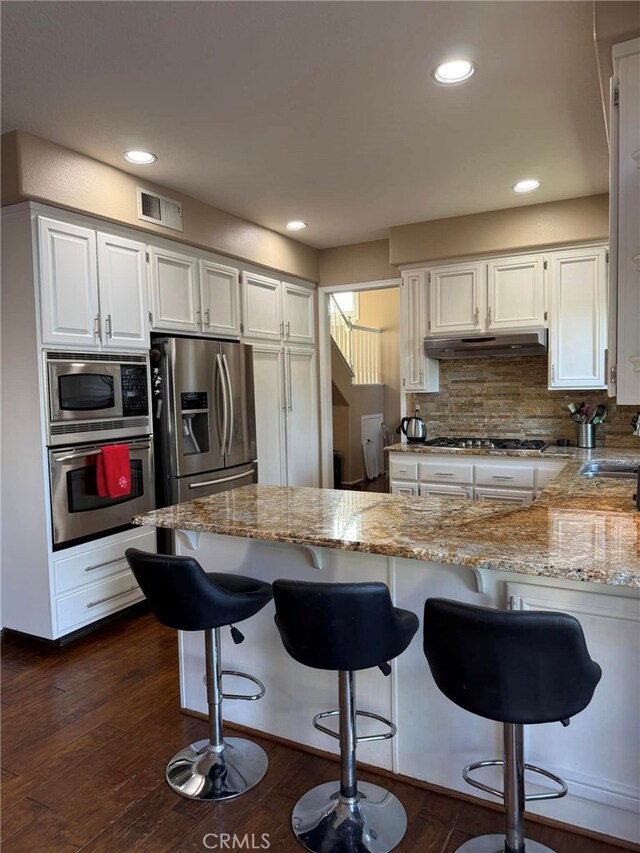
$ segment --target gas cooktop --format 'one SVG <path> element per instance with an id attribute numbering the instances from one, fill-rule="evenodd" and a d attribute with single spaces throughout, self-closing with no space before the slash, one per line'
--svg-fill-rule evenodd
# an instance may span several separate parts
<path id="1" fill-rule="evenodd" d="M 542 440 L 530 439 L 518 439 L 490 437 L 486 438 L 474 437 L 439 437 L 424 442 L 425 446 L 448 448 L 470 448 L 504 450 L 521 450 L 540 451 L 547 447 L 547 443 Z"/>

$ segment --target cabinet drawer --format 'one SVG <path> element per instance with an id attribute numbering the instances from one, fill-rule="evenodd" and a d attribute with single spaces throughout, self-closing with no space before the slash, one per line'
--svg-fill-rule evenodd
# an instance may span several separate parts
<path id="1" fill-rule="evenodd" d="M 57 598 L 55 603 L 58 634 L 63 634 L 99 619 L 106 615 L 130 605 L 144 597 L 132 573 L 127 569 L 99 583 L 92 584 L 70 594 Z"/>
<path id="2" fill-rule="evenodd" d="M 393 494 L 406 497 L 411 496 L 419 496 L 419 486 L 417 482 L 397 481 L 390 481 L 390 493 Z"/>
<path id="3" fill-rule="evenodd" d="M 533 489 L 534 485 L 534 468 L 526 466 L 497 465 L 493 464 L 476 464 L 476 485 L 498 486 L 512 488 Z"/>
<path id="4" fill-rule="evenodd" d="M 415 460 L 399 460 L 391 458 L 390 463 L 390 470 L 389 475 L 391 480 L 418 480 L 418 462 Z"/>
<path id="5" fill-rule="evenodd" d="M 469 484 L 473 484 L 473 465 L 465 462 L 454 462 L 434 459 L 426 461 L 420 463 L 420 480 L 437 483 L 442 482 Z"/>
<path id="6" fill-rule="evenodd" d="M 479 501 L 487 501 L 510 504 L 521 505 L 530 505 L 535 497 L 533 491 L 519 489 L 482 487 L 475 489 L 475 499 Z"/>
<path id="7" fill-rule="evenodd" d="M 425 497 L 438 497 L 462 500 L 473 500 L 473 488 L 469 486 L 449 484 L 430 484 L 422 483 L 420 486 L 420 496 Z"/>
<path id="8" fill-rule="evenodd" d="M 115 541 L 111 536 L 108 540 L 68 550 L 72 553 L 61 552 L 65 556 L 55 557 L 53 565 L 54 589 L 56 596 L 65 593 L 75 588 L 98 582 L 117 573 L 128 570 L 128 565 L 124 556 L 125 550 L 131 546 L 148 551 L 156 552 L 156 534 L 154 530 L 143 530 L 121 535 Z"/>

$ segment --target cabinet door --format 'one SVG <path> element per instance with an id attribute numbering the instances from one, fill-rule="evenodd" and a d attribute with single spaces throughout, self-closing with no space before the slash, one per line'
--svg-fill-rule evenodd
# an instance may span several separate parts
<path id="1" fill-rule="evenodd" d="M 200 260 L 200 282 L 202 321 L 202 328 L 205 335 L 220 336 L 218 335 L 240 336 L 239 287 L 239 272 L 235 269 L 209 261 Z"/>
<path id="2" fill-rule="evenodd" d="M 253 355 L 257 454 L 258 468 L 258 480 L 259 484 L 286 485 L 286 432 L 285 421 L 286 413 L 285 392 L 284 349 L 279 345 L 253 344 Z"/>
<path id="3" fill-rule="evenodd" d="M 99 233 L 97 237 L 98 249 L 98 272 L 101 322 L 103 330 L 103 341 L 106 347 L 117 349 L 148 349 L 150 344 L 149 337 L 146 280 L 146 249 L 143 243 Z"/>
<path id="4" fill-rule="evenodd" d="M 319 483 L 319 431 L 317 403 L 316 359 L 314 350 L 286 347 L 285 352 L 285 361 L 287 420 L 286 434 L 287 444 L 287 485 L 292 486 L 302 486 L 317 487 Z"/>
<path id="5" fill-rule="evenodd" d="M 419 487 L 417 482 L 390 481 L 390 493 L 406 497 L 419 496 Z"/>
<path id="6" fill-rule="evenodd" d="M 479 501 L 488 501 L 518 505 L 527 505 L 531 504 L 534 498 L 534 492 L 527 490 L 492 488 L 494 487 L 475 487 L 475 499 Z"/>
<path id="7" fill-rule="evenodd" d="M 605 248 L 597 249 L 578 249 L 571 251 L 553 253 L 549 256 L 550 278 L 550 319 L 549 388 L 589 389 L 606 387 L 605 372 L 606 328 L 607 324 L 606 259 Z"/>
<path id="8" fill-rule="evenodd" d="M 313 344 L 315 336 L 314 319 L 315 315 L 314 308 L 315 291 L 305 287 L 283 282 L 282 287 L 284 326 L 285 338 L 287 342 L 302 344 Z"/>
<path id="9" fill-rule="evenodd" d="M 403 272 L 400 291 L 400 342 L 403 391 L 437 391 L 439 387 L 439 363 L 434 359 L 424 358 L 424 338 L 426 334 L 426 270 Z"/>
<path id="10" fill-rule="evenodd" d="M 436 336 L 449 335 L 453 333 L 482 331 L 485 320 L 485 268 L 483 263 L 459 264 L 430 270 L 429 278 L 428 334 Z"/>
<path id="11" fill-rule="evenodd" d="M 197 262 L 195 258 L 170 251 L 151 248 L 150 253 L 151 275 L 152 329 L 159 330 L 194 333 L 200 333 L 200 312 L 197 276 Z"/>
<path id="12" fill-rule="evenodd" d="M 78 345 L 85 349 L 97 349 L 100 344 L 96 235 L 95 231 L 75 225 L 39 217 L 38 222 L 40 273 L 40 291 L 42 318 L 42 340 L 44 345 Z"/>
<path id="13" fill-rule="evenodd" d="M 487 307 L 486 326 L 487 330 L 505 330 L 532 327 L 546 327 L 544 300 L 544 258 L 540 255 L 505 258 L 501 260 L 490 261 L 487 266 Z"/>
<path id="14" fill-rule="evenodd" d="M 281 283 L 277 280 L 253 273 L 243 272 L 242 276 L 243 284 L 243 314 L 244 336 L 253 338 L 279 341 L 284 337 L 284 323 L 282 311 Z"/>
<path id="15" fill-rule="evenodd" d="M 473 488 L 456 485 L 420 483 L 419 490 L 420 497 L 439 497 L 444 498 L 473 500 Z"/>

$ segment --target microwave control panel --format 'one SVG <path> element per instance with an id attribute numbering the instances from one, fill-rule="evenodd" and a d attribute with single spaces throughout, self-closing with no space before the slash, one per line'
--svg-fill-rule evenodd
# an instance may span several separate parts
<path id="1" fill-rule="evenodd" d="M 147 369 L 143 366 L 133 366 L 123 365 L 121 369 L 122 402 L 123 416 L 148 415 L 149 411 L 147 391 Z"/>

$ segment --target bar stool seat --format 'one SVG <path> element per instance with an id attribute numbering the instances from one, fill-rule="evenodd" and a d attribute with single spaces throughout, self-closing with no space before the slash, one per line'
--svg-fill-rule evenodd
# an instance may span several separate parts
<path id="1" fill-rule="evenodd" d="M 253 578 L 225 573 L 206 573 L 194 558 L 152 554 L 129 548 L 125 555 L 134 574 L 157 619 L 165 626 L 182 631 L 204 631 L 207 698 L 209 711 L 209 738 L 185 746 L 170 760 L 166 770 L 166 780 L 174 791 L 190 799 L 219 801 L 235 797 L 257 784 L 266 772 L 268 764 L 266 753 L 261 747 L 246 738 L 222 738 L 222 699 L 257 700 L 265 694 L 264 685 L 254 676 L 239 672 L 223 670 L 220 659 L 220 628 L 230 626 L 234 642 L 241 643 L 245 638 L 234 625 L 257 614 L 272 598 L 271 585 Z M 258 692 L 249 694 L 229 694 L 222 691 L 222 678 L 225 674 L 249 680 L 258 687 Z"/>
<path id="2" fill-rule="evenodd" d="M 504 611 L 435 598 L 426 600 L 424 612 L 424 652 L 436 684 L 443 694 L 458 706 L 472 713 L 504 724 L 504 758 L 473 763 L 464 768 L 463 775 L 467 783 L 505 800 L 506 835 L 487 835 L 470 839 L 457 849 L 466 853 L 554 853 L 548 847 L 524 837 L 524 810 L 526 801 L 559 798 L 567 794 L 566 782 L 548 771 L 523 762 L 523 725 L 559 722 L 569 726 L 570 718 L 588 706 L 601 676 L 601 669 L 589 656 L 581 626 L 573 616 L 562 613 L 509 610 Z M 548 792 L 525 795 L 524 769 L 541 774 L 556 784 L 558 789 Z M 504 787 L 501 792 L 473 777 L 471 772 L 489 766 L 503 767 Z"/>
<path id="3" fill-rule="evenodd" d="M 296 803 L 292 815 L 292 830 L 303 847 L 315 853 L 387 853 L 399 844 L 406 831 L 407 821 L 403 806 L 393 794 L 379 786 L 356 780 L 356 748 L 358 742 L 384 740 L 395 736 L 396 727 L 382 716 L 355 709 L 355 671 L 378 666 L 386 676 L 391 672 L 389 661 L 400 655 L 409 645 L 419 626 L 418 617 L 413 613 L 393 607 L 388 589 L 383 583 L 314 583 L 284 580 L 275 580 L 273 587 L 277 626 L 287 652 L 298 662 L 312 668 L 339 672 L 339 709 L 318 713 L 312 721 L 316 728 L 340 740 L 341 781 L 328 782 L 311 789 Z M 365 736 L 357 736 L 356 716 L 364 716 L 379 722 L 384 727 L 381 732 Z M 339 715 L 340 722 L 338 734 L 322 724 L 322 720 Z"/>

